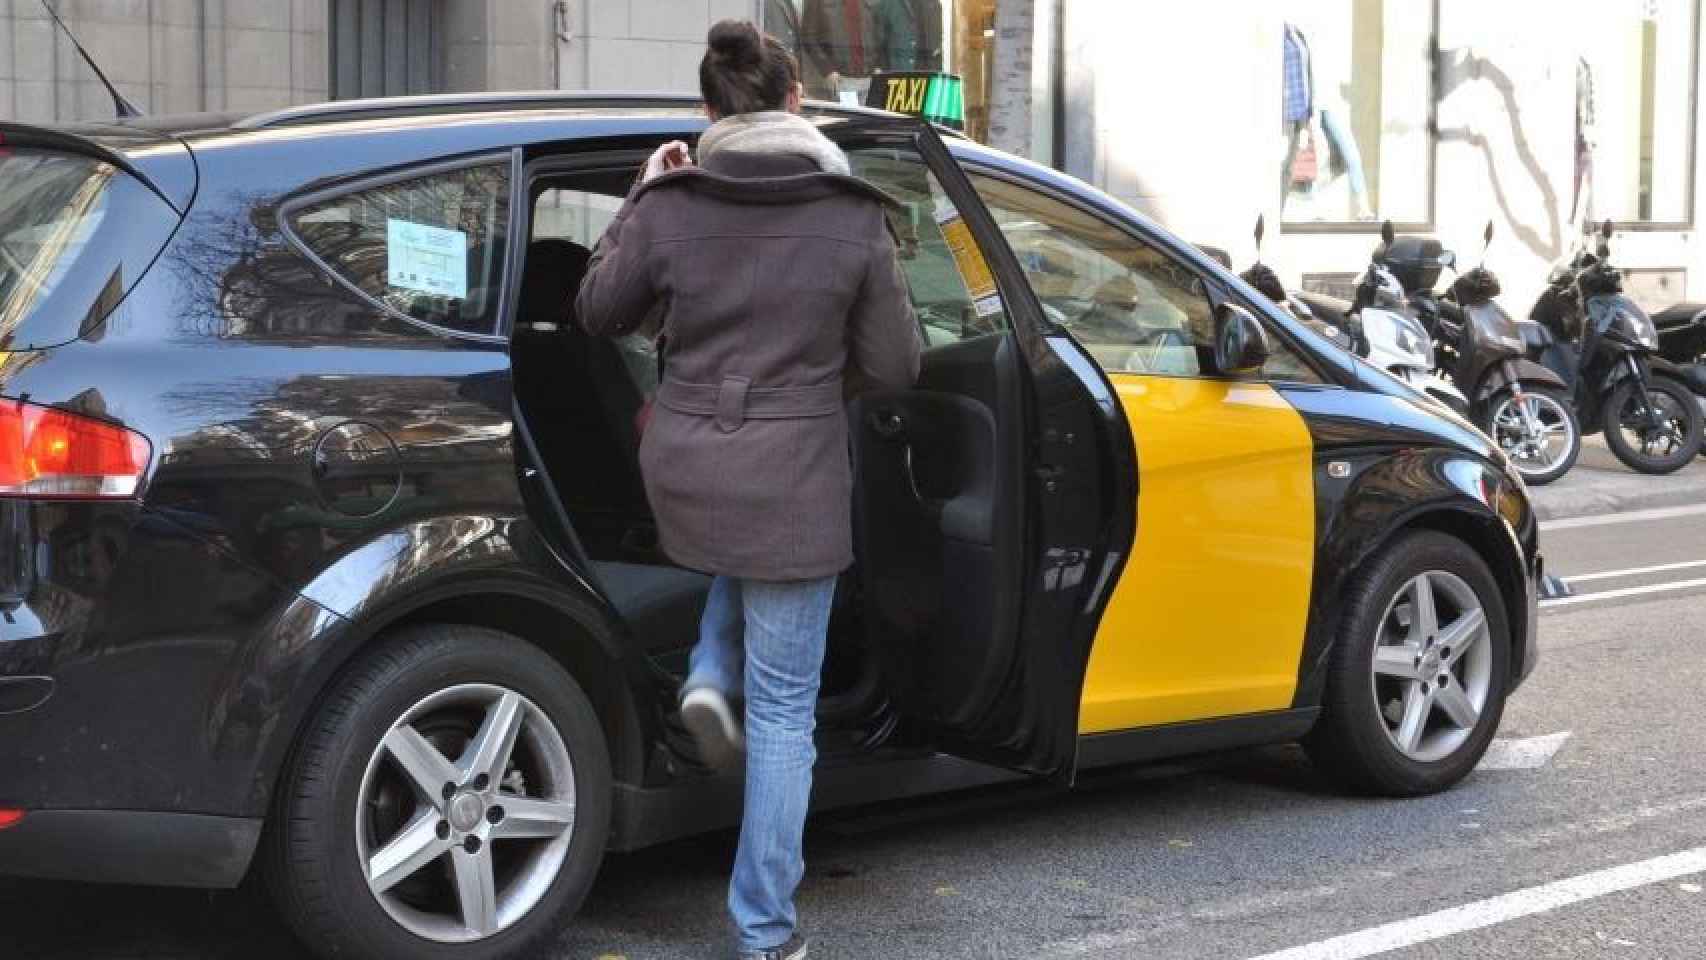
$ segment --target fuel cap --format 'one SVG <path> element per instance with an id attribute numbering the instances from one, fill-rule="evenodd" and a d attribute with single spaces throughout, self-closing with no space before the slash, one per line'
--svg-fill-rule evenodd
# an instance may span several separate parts
<path id="1" fill-rule="evenodd" d="M 374 425 L 358 421 L 346 421 L 326 431 L 316 445 L 312 460 L 315 485 L 325 505 L 336 512 L 350 517 L 370 517 L 382 512 L 396 499 L 401 485 L 401 463 L 397 446 L 386 433 Z"/>

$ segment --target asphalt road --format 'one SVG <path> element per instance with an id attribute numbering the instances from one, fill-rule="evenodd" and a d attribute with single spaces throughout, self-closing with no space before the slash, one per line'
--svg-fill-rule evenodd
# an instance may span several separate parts
<path id="1" fill-rule="evenodd" d="M 1706 720 L 1706 637 L 1698 625 L 1706 608 L 1706 507 L 1687 512 L 1564 521 L 1544 532 L 1550 569 L 1575 581 L 1577 596 L 1543 611 L 1541 668 L 1507 708 L 1500 751 L 1534 768 L 1479 771 L 1454 792 L 1416 801 L 1381 801 L 1340 796 L 1318 779 L 1295 747 L 1245 751 L 1176 765 L 1098 775 L 1070 795 L 1006 788 L 817 821 L 808 835 L 809 874 L 801 894 L 801 912 L 816 940 L 814 958 L 1151 958 L 1155 960 L 1320 960 L 1354 958 L 1706 958 L 1706 777 L 1701 730 Z M 59 958 L 293 958 L 303 955 L 253 895 L 0 882 L 0 956 Z M 719 834 L 612 859 L 557 957 L 668 960 L 726 956 L 721 904 L 733 835 Z"/>

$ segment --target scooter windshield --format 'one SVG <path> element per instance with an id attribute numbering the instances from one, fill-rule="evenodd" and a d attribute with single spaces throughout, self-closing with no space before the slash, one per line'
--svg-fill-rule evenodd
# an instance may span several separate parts
<path id="1" fill-rule="evenodd" d="M 1477 348 L 1518 355 L 1525 353 L 1525 346 L 1515 322 L 1507 312 L 1495 302 L 1470 305 L 1464 309 L 1470 334 Z"/>

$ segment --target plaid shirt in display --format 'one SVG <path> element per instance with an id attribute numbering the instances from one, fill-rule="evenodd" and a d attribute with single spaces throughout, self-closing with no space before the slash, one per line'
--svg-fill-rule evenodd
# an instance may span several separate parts
<path id="1" fill-rule="evenodd" d="M 1307 41 L 1296 27 L 1288 24 L 1285 29 L 1284 48 L 1284 118 L 1290 124 L 1308 119 L 1312 114 L 1312 82 Z"/>

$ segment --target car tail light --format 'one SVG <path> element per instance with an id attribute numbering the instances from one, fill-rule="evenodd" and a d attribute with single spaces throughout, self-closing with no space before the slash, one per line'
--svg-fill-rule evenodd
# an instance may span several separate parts
<path id="1" fill-rule="evenodd" d="M 26 812 L 22 809 L 6 808 L 0 808 L 0 831 L 15 825 L 24 818 Z"/>
<path id="2" fill-rule="evenodd" d="M 0 497 L 55 498 L 127 498 L 135 495 L 146 471 L 152 450 L 147 439 L 132 430 L 84 415 L 13 400 L 0 400 Z"/>

